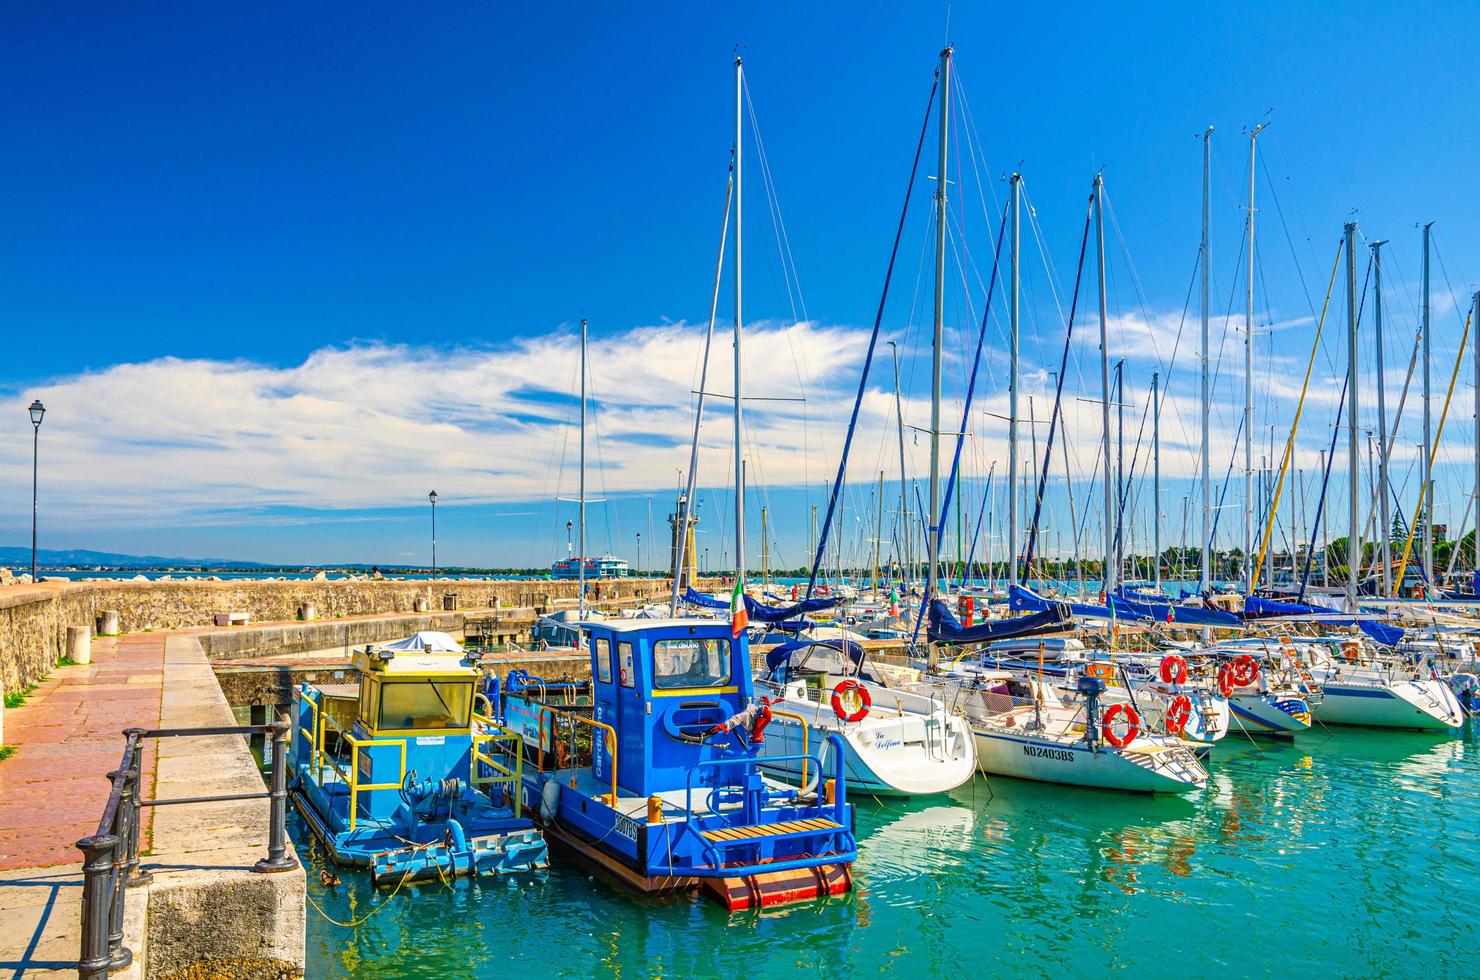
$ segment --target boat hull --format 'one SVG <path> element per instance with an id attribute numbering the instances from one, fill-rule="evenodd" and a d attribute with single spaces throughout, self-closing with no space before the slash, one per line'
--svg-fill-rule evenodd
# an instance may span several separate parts
<path id="1" fill-rule="evenodd" d="M 1297 697 L 1277 697 L 1255 693 L 1242 694 L 1236 693 L 1229 698 L 1228 704 L 1231 717 L 1231 727 L 1243 734 L 1271 738 L 1292 739 L 1298 734 L 1311 728 L 1312 711 L 1307 702 Z"/>
<path id="2" fill-rule="evenodd" d="M 905 741 L 892 737 L 888 730 L 844 726 L 842 730 L 808 727 L 808 747 L 824 746 L 827 735 L 836 733 L 842 737 L 849 792 L 879 796 L 902 797 L 937 795 L 948 792 L 968 782 L 976 772 L 976 754 L 963 720 L 948 715 L 945 720 L 950 727 L 950 737 L 941 745 Z M 803 783 L 799 761 L 767 762 L 768 758 L 803 755 L 802 726 L 795 723 L 773 723 L 766 732 L 766 741 L 759 758 L 762 772 L 798 786 Z M 815 773 L 808 773 L 807 781 L 815 780 Z"/>
<path id="3" fill-rule="evenodd" d="M 1323 723 L 1396 729 L 1442 731 L 1457 729 L 1463 724 L 1463 712 L 1449 687 L 1439 681 L 1404 681 L 1389 685 L 1349 684 L 1329 681 L 1322 686 L 1323 700 L 1314 710 L 1315 717 Z"/>
<path id="4" fill-rule="evenodd" d="M 1194 760 L 1188 759 L 1190 778 L 1181 778 L 1145 767 L 1123 752 L 1104 746 L 1094 750 L 1080 741 L 1072 743 L 978 730 L 974 732 L 980 769 L 986 773 L 1059 784 L 1142 793 L 1178 793 L 1199 788 L 1206 784 L 1207 774 Z"/>

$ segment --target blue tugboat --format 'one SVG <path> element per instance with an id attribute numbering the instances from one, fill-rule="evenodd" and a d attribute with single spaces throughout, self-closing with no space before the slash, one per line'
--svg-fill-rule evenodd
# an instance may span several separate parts
<path id="1" fill-rule="evenodd" d="M 753 699 L 750 651 L 744 632 L 735 637 L 728 622 L 677 619 L 600 621 L 583 624 L 592 666 L 594 704 L 582 708 L 543 701 L 536 684 L 502 692 L 505 722 L 522 735 L 529 764 L 524 777 L 525 803 L 540 814 L 548 837 L 641 891 L 662 893 L 702 886 L 730 910 L 777 905 L 844 893 L 852 888 L 851 865 L 856 856 L 852 807 L 846 803 L 842 744 L 829 746 L 830 772 L 806 746 L 796 759 L 808 773 L 800 790 L 768 783 L 758 771 L 758 754 L 772 710 L 763 699 Z"/>
<path id="2" fill-rule="evenodd" d="M 289 753 L 294 803 L 338 864 L 369 868 L 376 885 L 420 879 L 547 868 L 548 850 L 541 832 L 512 806 L 522 780 L 520 738 L 475 709 L 483 698 L 475 691 L 480 675 L 474 661 L 462 654 L 371 647 L 355 653 L 358 684 L 303 685 L 293 693 L 294 724 Z"/>

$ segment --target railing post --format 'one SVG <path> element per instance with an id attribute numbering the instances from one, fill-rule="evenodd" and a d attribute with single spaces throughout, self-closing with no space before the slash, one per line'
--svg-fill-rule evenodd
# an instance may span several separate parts
<path id="1" fill-rule="evenodd" d="M 82 935 L 78 971 L 80 980 L 105 980 L 110 969 L 109 928 L 110 897 L 108 893 L 113 870 L 113 854 L 118 842 L 117 835 L 105 834 L 89 836 L 78 841 L 76 845 L 84 854 L 83 871 L 83 887 L 81 907 Z"/>
<path id="2" fill-rule="evenodd" d="M 107 936 L 108 970 L 119 970 L 132 963 L 132 952 L 123 945 L 124 923 L 125 879 L 127 860 L 127 847 L 133 815 L 132 778 L 136 773 L 119 770 L 109 774 L 110 780 L 121 785 L 114 826 L 113 845 L 109 853 L 110 863 L 107 911 Z"/>
<path id="3" fill-rule="evenodd" d="M 152 874 L 140 871 L 140 839 L 144 820 L 143 813 L 142 773 L 143 729 L 131 728 L 124 731 L 125 736 L 132 740 L 133 749 L 129 762 L 129 782 L 132 790 L 129 798 L 131 810 L 127 833 L 125 837 L 126 855 L 124 880 L 125 887 L 135 887 L 152 882 Z"/>
<path id="4" fill-rule="evenodd" d="M 289 724 L 281 719 L 273 724 L 270 818 L 268 856 L 255 864 L 253 870 L 259 872 L 279 872 L 292 870 L 299 867 L 295 857 L 287 853 L 286 816 L 288 774 L 287 769 L 287 747 Z"/>

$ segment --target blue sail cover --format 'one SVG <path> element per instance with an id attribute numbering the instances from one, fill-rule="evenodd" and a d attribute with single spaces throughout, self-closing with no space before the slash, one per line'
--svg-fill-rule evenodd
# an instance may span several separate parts
<path id="1" fill-rule="evenodd" d="M 1243 621 L 1237 615 L 1212 608 L 1191 606 L 1163 601 L 1157 602 L 1146 602 L 1129 599 L 1118 595 L 1111 595 L 1108 600 L 1118 619 L 1149 619 L 1165 623 L 1230 628 L 1243 627 Z"/>
<path id="2" fill-rule="evenodd" d="M 1318 616 L 1320 623 L 1335 626 L 1356 624 L 1367 636 L 1383 646 L 1394 646 L 1404 638 L 1405 629 L 1369 619 L 1341 615 L 1340 611 L 1326 607 L 1272 600 L 1257 596 L 1248 596 L 1245 601 L 1245 617 L 1249 619 L 1263 619 L 1277 617 Z"/>
<path id="3" fill-rule="evenodd" d="M 777 623 L 810 613 L 836 607 L 839 599 L 818 597 L 801 601 L 793 605 L 782 607 L 768 606 L 746 595 L 744 599 L 748 617 L 753 621 L 767 623 Z M 699 592 L 690 585 L 683 597 L 684 603 L 702 608 L 729 611 L 730 603 Z"/>
<path id="4" fill-rule="evenodd" d="M 1014 611 L 1043 611 L 1060 604 L 1055 600 L 1049 599 L 1023 587 L 1014 585 L 1009 587 L 1008 607 Z M 1067 604 L 1072 614 L 1077 617 L 1110 619 L 1112 615 L 1110 609 L 1106 606 L 1071 602 Z"/>
<path id="5" fill-rule="evenodd" d="M 747 595 L 744 599 L 748 616 L 753 621 L 769 623 L 777 623 L 810 613 L 834 608 L 839 600 L 834 598 L 818 597 L 802 600 L 790 606 L 779 607 L 766 605 Z"/>
<path id="6" fill-rule="evenodd" d="M 1246 619 L 1255 619 L 1275 616 L 1308 615 L 1339 613 L 1339 610 L 1314 605 L 1275 600 L 1253 595 L 1245 599 L 1244 615 Z"/>
<path id="7" fill-rule="evenodd" d="M 929 639 L 934 642 L 958 644 L 985 642 L 1065 631 L 1074 627 L 1072 614 L 1066 604 L 1053 603 L 1050 608 L 1022 618 L 992 621 L 966 628 L 957 620 L 944 600 L 934 599 L 929 606 Z"/>
<path id="8" fill-rule="evenodd" d="M 683 601 L 687 604 L 702 608 L 722 610 L 728 610 L 730 606 L 729 602 L 717 599 L 712 596 L 701 593 L 689 586 L 683 596 Z"/>

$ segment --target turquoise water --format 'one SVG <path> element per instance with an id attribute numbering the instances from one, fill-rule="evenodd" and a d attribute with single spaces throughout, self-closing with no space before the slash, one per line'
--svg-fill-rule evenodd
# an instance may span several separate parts
<path id="1" fill-rule="evenodd" d="M 557 867 L 542 875 L 408 886 L 358 928 L 339 928 L 308 912 L 308 976 L 407 977 L 607 976 L 615 977 L 894 976 L 1099 976 L 1113 972 L 1136 977 L 1242 975 L 1447 977 L 1475 973 L 1479 942 L 1469 928 L 1480 902 L 1480 738 L 1468 727 L 1461 738 L 1348 729 L 1283 746 L 1226 740 L 1214 750 L 1210 787 L 1186 798 L 1140 797 L 981 777 L 951 796 L 912 802 L 857 800 L 860 853 L 853 896 L 786 909 L 729 916 L 703 897 L 644 900 L 556 857 Z M 309 869 L 309 895 L 330 915 L 343 921 L 370 913 L 386 897 L 347 869 L 333 890 L 319 883 L 320 855 L 300 823 L 292 830 Z"/>

